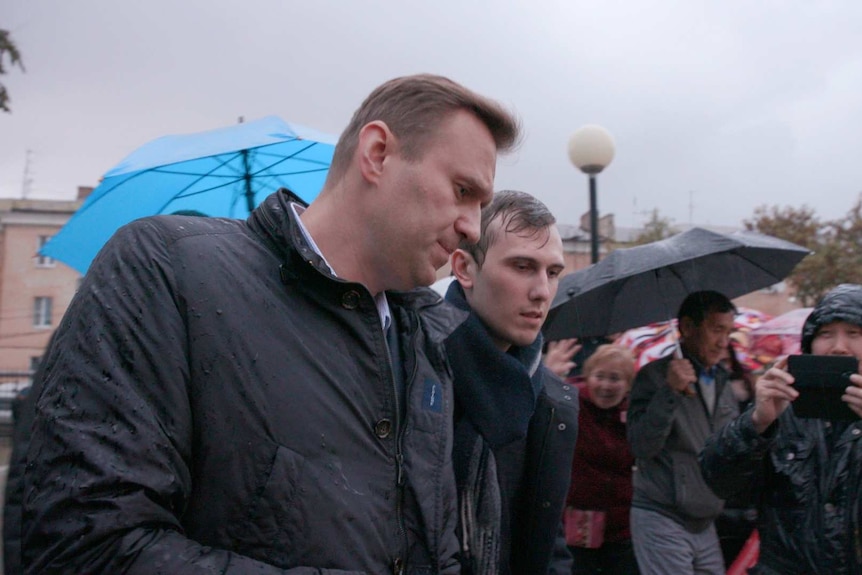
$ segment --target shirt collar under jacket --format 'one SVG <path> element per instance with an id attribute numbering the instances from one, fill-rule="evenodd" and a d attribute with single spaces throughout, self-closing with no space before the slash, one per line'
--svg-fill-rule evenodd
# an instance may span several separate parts
<path id="1" fill-rule="evenodd" d="M 720 364 L 716 364 L 710 367 L 706 367 L 697 359 L 694 356 L 684 352 L 685 357 L 691 362 L 699 379 L 706 379 L 708 383 L 713 383 L 718 371 L 723 369 Z"/>
<path id="2" fill-rule="evenodd" d="M 290 203 L 291 208 L 293 209 L 296 220 L 304 238 L 315 253 L 320 256 L 334 277 L 338 277 L 337 275 L 320 250 L 301 220 L 300 216 L 305 210 L 304 206 L 294 203 Z M 374 298 L 377 309 L 383 329 L 387 330 L 391 324 L 391 314 L 387 298 L 385 292 L 381 291 Z"/>

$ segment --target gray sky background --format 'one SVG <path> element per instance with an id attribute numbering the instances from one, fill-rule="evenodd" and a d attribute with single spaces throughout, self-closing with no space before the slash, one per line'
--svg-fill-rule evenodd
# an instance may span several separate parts
<path id="1" fill-rule="evenodd" d="M 738 225 L 760 205 L 810 205 L 823 218 L 841 217 L 851 208 L 862 188 L 862 2 L 799 0 L 470 1 L 295 0 L 3 0 L 0 4 L 0 27 L 10 30 L 24 58 L 26 74 L 15 69 L 1 78 L 11 93 L 12 114 L 0 114 L 0 196 L 20 197 L 26 150 L 31 150 L 31 198 L 73 198 L 78 185 L 95 185 L 101 175 L 139 145 L 164 134 L 200 131 L 275 114 L 291 122 L 338 134 L 369 90 L 391 77 L 424 71 L 446 75 L 513 108 L 523 120 L 527 136 L 519 152 L 498 162 L 496 189 L 519 188 L 543 199 L 563 223 L 574 223 L 588 208 L 587 178 L 570 165 L 566 151 L 569 134 L 585 123 L 601 123 L 615 136 L 617 156 L 598 181 L 600 213 L 614 212 L 618 226 L 641 225 L 654 207 L 678 224 Z"/>

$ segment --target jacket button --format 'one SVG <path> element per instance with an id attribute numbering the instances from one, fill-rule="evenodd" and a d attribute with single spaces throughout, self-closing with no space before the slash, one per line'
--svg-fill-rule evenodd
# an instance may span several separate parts
<path id="1" fill-rule="evenodd" d="M 358 292 L 354 290 L 346 291 L 342 296 L 342 305 L 345 309 L 352 310 L 357 308 L 360 300 L 360 296 Z"/>
<path id="2" fill-rule="evenodd" d="M 568 401 L 570 401 L 572 399 L 570 395 L 564 395 L 564 399 Z"/>
<path id="3" fill-rule="evenodd" d="M 566 429 L 566 424 L 564 423 L 560 423 L 558 426 L 558 430 L 563 431 Z"/>
<path id="4" fill-rule="evenodd" d="M 795 454 L 792 452 L 786 454 L 786 460 L 791 461 L 795 459 Z"/>
<path id="5" fill-rule="evenodd" d="M 855 436 L 861 435 L 859 434 L 862 433 L 862 431 L 858 428 L 854 428 L 851 433 Z"/>
<path id="6" fill-rule="evenodd" d="M 376 423 L 374 427 L 374 431 L 377 436 L 382 439 L 386 438 L 390 435 L 392 426 L 391 421 L 385 418 L 380 420 Z"/>
<path id="7" fill-rule="evenodd" d="M 568 391 L 570 388 L 570 386 L 568 385 L 564 385 L 563 388 L 563 390 Z"/>
<path id="8" fill-rule="evenodd" d="M 550 508 L 550 503 L 549 501 L 545 501 L 543 502 L 542 503 L 542 508 L 546 509 Z"/>

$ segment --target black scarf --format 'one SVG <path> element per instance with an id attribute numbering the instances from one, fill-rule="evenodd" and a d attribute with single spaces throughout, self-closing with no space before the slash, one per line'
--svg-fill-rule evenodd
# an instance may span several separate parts
<path id="1" fill-rule="evenodd" d="M 446 300 L 456 307 L 470 312 L 469 317 L 445 340 L 446 350 L 453 372 L 456 403 L 456 417 L 462 416 L 467 418 L 475 429 L 494 450 L 526 436 L 528 425 L 534 411 L 537 397 L 543 388 L 542 369 L 540 369 L 542 341 L 541 333 L 529 347 L 512 347 L 505 353 L 494 344 L 485 325 L 471 309 L 458 282 L 454 280 L 446 293 Z"/>

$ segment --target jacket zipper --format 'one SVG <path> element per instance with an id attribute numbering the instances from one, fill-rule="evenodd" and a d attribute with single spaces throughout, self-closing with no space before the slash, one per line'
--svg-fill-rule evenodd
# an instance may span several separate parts
<path id="1" fill-rule="evenodd" d="M 418 371 L 418 362 L 414 345 L 408 345 L 406 349 L 415 356 L 410 358 L 404 357 L 401 363 L 403 370 L 408 365 L 413 366 L 409 374 L 404 372 L 404 391 L 405 405 L 397 407 L 396 416 L 397 421 L 396 432 L 397 500 L 398 524 L 403 546 L 403 572 L 407 571 L 407 557 L 409 546 L 403 515 L 403 505 L 406 481 L 404 473 L 403 438 L 404 425 L 402 425 L 402 420 L 406 415 L 411 389 L 416 379 Z M 417 338 L 418 328 L 418 318 L 413 313 L 410 324 L 413 331 L 407 334 L 407 339 L 412 342 Z M 393 376 L 393 386 L 396 392 L 396 406 L 400 405 L 399 401 L 400 396 L 396 387 L 396 381 Z M 400 342 L 402 341 L 399 334 L 399 354 L 405 347 Z"/>
<path id="2" fill-rule="evenodd" d="M 483 479 L 488 465 L 489 449 L 480 449 L 479 460 L 475 480 L 471 489 L 461 501 L 462 513 L 462 551 L 467 559 L 472 561 L 474 556 L 480 561 L 487 560 L 490 553 L 488 547 L 493 547 L 493 541 L 489 537 L 484 541 L 486 549 L 471 549 L 471 541 L 475 534 L 477 527 L 473 520 L 476 516 L 478 507 L 474 508 L 473 503 L 478 501 L 479 497 L 484 491 Z M 482 438 L 477 438 L 476 442 L 482 442 Z"/>
<path id="3" fill-rule="evenodd" d="M 528 532 L 534 531 L 538 522 L 538 515 L 540 493 L 544 491 L 544 485 L 539 485 L 538 481 L 539 467 L 533 471 L 532 483 L 536 486 L 535 490 L 532 494 L 533 498 L 528 507 L 531 511 L 528 522 L 529 528 Z M 549 415 L 548 424 L 543 434 L 542 446 L 537 461 L 544 462 L 546 455 L 546 451 L 550 442 L 556 418 L 556 408 L 551 406 Z"/>
<path id="4" fill-rule="evenodd" d="M 403 417 L 400 399 L 401 395 L 398 385 L 398 380 L 394 371 L 394 364 L 388 344 L 384 335 L 384 343 L 386 347 L 390 378 L 394 397 L 394 411 L 396 477 L 396 515 L 398 534 L 402 541 L 401 564 L 401 573 L 395 568 L 395 575 L 402 575 L 404 566 L 406 568 L 407 553 L 409 546 L 403 514 L 405 485 L 404 471 L 403 438 Z M 401 337 L 399 333 L 396 340 L 399 349 L 395 352 L 400 354 L 404 346 L 401 345 Z M 404 373 L 404 396 L 406 401 L 407 395 L 408 379 Z M 389 329 L 398 329 L 394 315 Z M 405 361 L 401 361 L 402 371 Z"/>

